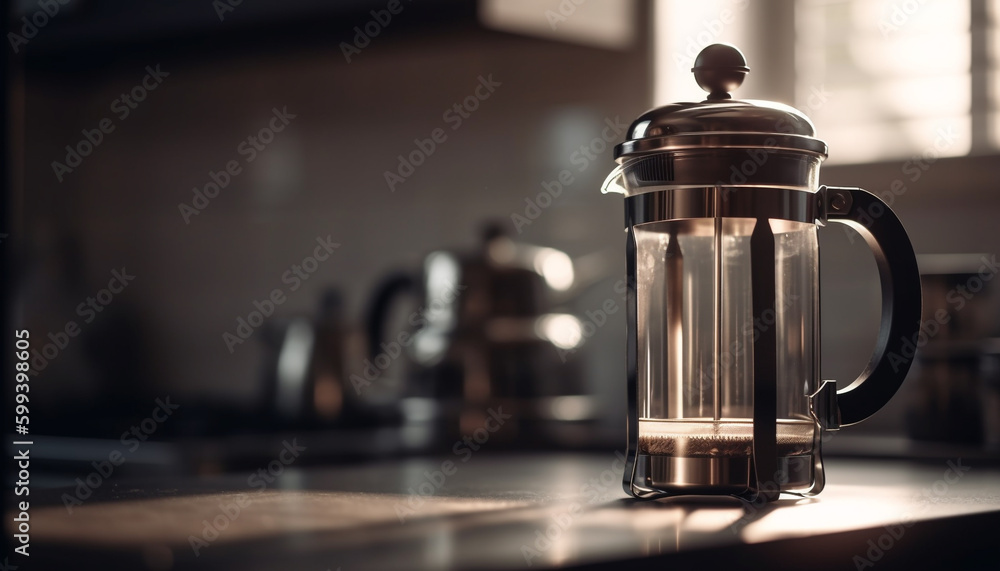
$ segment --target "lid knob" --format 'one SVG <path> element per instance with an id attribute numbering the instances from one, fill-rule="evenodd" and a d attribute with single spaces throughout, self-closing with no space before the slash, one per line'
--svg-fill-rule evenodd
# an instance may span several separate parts
<path id="1" fill-rule="evenodd" d="M 692 71 L 699 86 L 709 93 L 708 101 L 732 99 L 729 93 L 740 86 L 749 70 L 745 57 L 738 48 L 729 44 L 720 43 L 707 46 L 697 56 Z"/>

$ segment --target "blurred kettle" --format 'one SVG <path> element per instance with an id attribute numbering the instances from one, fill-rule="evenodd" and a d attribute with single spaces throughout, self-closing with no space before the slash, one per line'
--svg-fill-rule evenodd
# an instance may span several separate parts
<path id="1" fill-rule="evenodd" d="M 403 416 L 412 420 L 430 421 L 465 434 L 479 427 L 491 408 L 500 406 L 516 418 L 497 440 L 512 439 L 517 436 L 554 437 L 553 425 L 561 421 L 582 422 L 593 420 L 597 408 L 591 400 L 574 361 L 566 362 L 565 351 L 578 347 L 584 340 L 581 321 L 573 315 L 555 309 L 587 283 L 604 275 L 599 256 L 592 256 L 577 265 L 564 251 L 516 242 L 505 233 L 500 223 L 486 225 L 479 248 L 471 253 L 436 251 L 426 256 L 420 274 L 397 273 L 387 277 L 375 290 L 367 312 L 368 358 L 364 363 L 365 381 L 378 384 L 401 400 Z M 403 378 L 392 381 L 381 378 L 397 360 L 405 362 Z M 398 301 L 404 294 L 420 300 L 415 310 L 400 313 Z"/>
<path id="2" fill-rule="evenodd" d="M 261 331 L 264 344 L 264 397 L 262 403 L 266 418 L 277 428 L 315 428 L 345 425 L 356 420 L 357 408 L 350 391 L 345 390 L 344 365 L 348 330 L 343 318 L 343 302 L 341 292 L 335 287 L 328 287 L 322 293 L 316 311 L 310 315 L 298 315 L 270 320 Z"/>

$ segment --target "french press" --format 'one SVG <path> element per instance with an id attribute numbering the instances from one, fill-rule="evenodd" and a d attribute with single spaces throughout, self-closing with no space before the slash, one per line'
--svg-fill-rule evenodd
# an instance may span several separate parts
<path id="1" fill-rule="evenodd" d="M 604 183 L 602 192 L 618 192 L 626 196 L 628 453 L 623 485 L 627 493 L 641 499 L 687 494 L 732 495 L 752 501 L 772 501 L 782 492 L 813 495 L 824 489 L 821 434 L 860 422 L 879 410 L 899 388 L 910 366 L 913 354 L 902 349 L 919 334 L 921 303 L 919 275 L 911 243 L 898 218 L 884 202 L 864 189 L 818 186 L 819 166 L 828 153 L 809 119 L 794 108 L 775 102 L 733 100 L 729 92 L 740 86 L 749 70 L 742 53 L 732 45 L 716 44 L 705 48 L 695 60 L 694 79 L 710 95 L 701 103 L 673 103 L 644 113 L 631 124 L 625 141 L 614 148 L 617 166 Z M 869 365 L 856 380 L 843 387 L 820 377 L 820 298 L 817 229 L 829 222 L 845 223 L 863 236 L 877 260 L 882 290 L 881 332 Z"/>

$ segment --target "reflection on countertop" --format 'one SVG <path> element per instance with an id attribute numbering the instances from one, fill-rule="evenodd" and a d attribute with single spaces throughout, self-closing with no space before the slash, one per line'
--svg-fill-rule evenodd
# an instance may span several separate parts
<path id="1" fill-rule="evenodd" d="M 706 556 L 719 563 L 755 557 L 776 569 L 793 563 L 814 568 L 855 568 L 854 556 L 882 558 L 881 568 L 890 568 L 935 547 L 921 540 L 931 534 L 962 553 L 964 565 L 978 562 L 985 545 L 976 538 L 1000 523 L 1000 469 L 957 459 L 925 464 L 886 461 L 830 460 L 828 488 L 816 498 L 786 498 L 772 505 L 758 507 L 728 498 L 700 498 L 647 502 L 628 500 L 621 489 L 621 454 L 475 455 L 393 461 L 325 469 L 300 469 L 290 462 L 270 471 L 195 479 L 109 483 L 67 510 L 65 499 L 72 489 L 44 490 L 32 512 L 33 555 L 50 563 L 97 561 L 120 568 L 171 569 L 229 568 L 252 569 L 400 568 L 420 569 L 512 568 L 606 564 L 636 559 L 662 565 Z M 805 560 L 782 562 L 781 549 L 804 552 Z M 883 534 L 882 547 L 867 556 L 869 538 L 877 543 Z"/>

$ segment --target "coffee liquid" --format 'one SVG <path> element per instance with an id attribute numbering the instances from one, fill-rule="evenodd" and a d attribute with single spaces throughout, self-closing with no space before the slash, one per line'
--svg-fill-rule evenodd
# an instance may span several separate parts
<path id="1" fill-rule="evenodd" d="M 665 420 L 661 421 L 639 420 L 639 453 L 651 455 L 685 457 L 748 457 L 752 456 L 753 436 L 753 426 L 752 422 L 683 420 Z M 812 453 L 814 424 L 808 421 L 782 420 L 777 423 L 777 456 L 794 456 Z"/>

